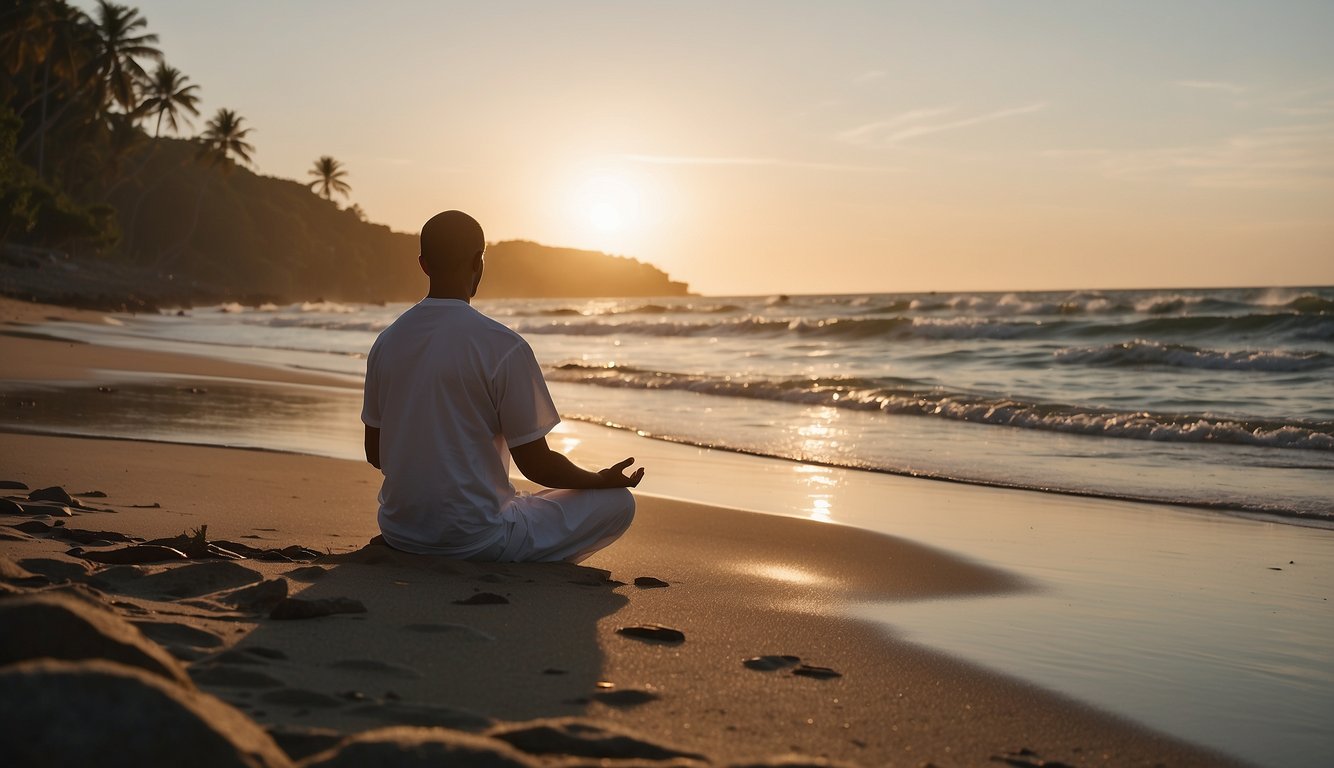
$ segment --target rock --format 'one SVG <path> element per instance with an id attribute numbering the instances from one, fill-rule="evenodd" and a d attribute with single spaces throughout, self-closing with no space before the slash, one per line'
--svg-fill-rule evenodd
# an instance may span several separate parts
<path id="1" fill-rule="evenodd" d="M 563 755 L 604 759 L 668 760 L 678 758 L 707 761 L 703 755 L 681 751 L 647 741 L 630 732 L 572 719 L 533 720 L 501 726 L 487 733 L 492 737 L 508 743 L 524 752 L 537 755 Z"/>
<path id="2" fill-rule="evenodd" d="M 8 527 L 30 534 L 42 534 L 54 530 L 54 527 L 40 521 L 32 520 L 28 520 Z"/>
<path id="3" fill-rule="evenodd" d="M 270 619 L 285 620 L 306 619 L 346 613 L 367 613 L 365 605 L 358 600 L 342 597 L 337 597 L 308 600 L 288 597 L 279 602 L 270 613 Z"/>
<path id="4" fill-rule="evenodd" d="M 52 503 L 44 502 L 40 503 L 24 502 L 16 502 L 20 509 L 20 511 L 14 514 L 19 514 L 31 516 L 46 516 L 58 518 L 72 517 L 73 513 L 68 506 Z"/>
<path id="5" fill-rule="evenodd" d="M 743 665 L 750 669 L 762 671 L 773 671 L 794 666 L 800 663 L 800 658 L 792 655 L 769 655 L 753 657 L 742 661 Z"/>
<path id="6" fill-rule="evenodd" d="M 471 768 L 534 768 L 540 764 L 505 743 L 494 739 L 436 728 L 391 727 L 360 733 L 348 738 L 336 747 L 308 758 L 302 764 L 303 768 L 361 768 L 366 765 L 381 768 L 432 768 L 436 766 L 455 765 Z"/>
<path id="7" fill-rule="evenodd" d="M 288 582 L 283 578 L 266 579 L 259 583 L 215 595 L 213 599 L 241 610 L 253 612 L 269 612 L 288 595 Z"/>
<path id="8" fill-rule="evenodd" d="M 637 625 L 621 627 L 615 631 L 619 634 L 638 639 L 670 644 L 679 644 L 685 641 L 684 633 L 676 629 L 655 624 Z"/>
<path id="9" fill-rule="evenodd" d="M 146 544 L 140 544 L 113 550 L 95 551 L 84 551 L 80 556 L 88 560 L 105 564 L 138 564 L 157 563 L 186 560 L 189 558 L 182 552 L 173 548 L 158 545 Z"/>
<path id="10" fill-rule="evenodd" d="M 72 660 L 103 659 L 144 670 L 185 687 L 192 687 L 190 679 L 178 663 L 164 649 L 145 638 L 135 627 L 109 611 L 97 608 L 69 595 L 45 593 L 7 599 L 0 603 L 0 665 L 41 658 Z"/>
<path id="11" fill-rule="evenodd" d="M 13 500 L 7 499 L 0 499 L 0 514 L 9 515 L 21 515 L 25 514 L 23 507 Z"/>
<path id="12" fill-rule="evenodd" d="M 828 679 L 842 677 L 841 673 L 827 667 L 825 667 L 802 664 L 793 670 L 792 674 L 799 676 L 809 677 L 817 679 Z"/>
<path id="13" fill-rule="evenodd" d="M 19 481 L 9 480 L 0 480 L 0 489 L 9 490 L 29 490 L 29 488 L 26 484 Z"/>
<path id="14" fill-rule="evenodd" d="M 452 602 L 457 605 L 487 605 L 508 604 L 510 601 L 505 597 L 498 594 L 487 592 L 478 592 L 464 599 Z"/>
<path id="15" fill-rule="evenodd" d="M 31 491 L 28 496 L 29 501 L 46 501 L 55 502 L 61 505 L 74 505 L 75 499 L 61 487 L 55 486 Z"/>
<path id="16" fill-rule="evenodd" d="M 185 564 L 156 570 L 132 583 L 136 591 L 172 598 L 191 598 L 257 583 L 263 580 L 263 575 L 258 571 L 233 561 L 204 561 Z"/>
<path id="17" fill-rule="evenodd" d="M 661 580 L 653 577 L 642 576 L 635 578 L 633 582 L 635 586 L 642 589 L 663 588 L 670 586 L 667 582 Z"/>
<path id="18" fill-rule="evenodd" d="M 78 494 L 78 496 L 88 498 L 107 498 L 107 494 L 105 492 L 98 490 L 90 490 Z"/>
<path id="19" fill-rule="evenodd" d="M 46 659 L 0 668 L 0 720 L 7 734 L 23 737 L 5 739 L 5 760 L 8 765 L 78 765 L 123 766 L 172 765 L 263 768 L 289 768 L 293 764 L 266 733 L 239 711 L 208 694 L 174 685 L 140 670 L 105 661 L 66 662 Z"/>

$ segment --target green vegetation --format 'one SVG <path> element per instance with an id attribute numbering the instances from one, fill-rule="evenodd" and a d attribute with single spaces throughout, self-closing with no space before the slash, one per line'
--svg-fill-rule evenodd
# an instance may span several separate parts
<path id="1" fill-rule="evenodd" d="M 103 0 L 88 15 L 65 0 L 0 0 L 0 97 L 0 293 L 71 303 L 137 307 L 228 299 L 285 301 L 318 297 L 367 301 L 406 300 L 421 296 L 426 282 L 416 266 L 416 238 L 367 221 L 359 206 L 338 207 L 333 197 L 351 195 L 347 168 L 327 154 L 315 161 L 309 185 L 253 173 L 255 150 L 245 118 L 232 109 L 218 108 L 196 137 L 179 137 L 199 111 L 200 87 L 166 61 L 139 10 Z M 633 260 L 518 241 L 494 245 L 488 255 L 487 296 L 668 295 L 686 292 L 661 271 Z"/>

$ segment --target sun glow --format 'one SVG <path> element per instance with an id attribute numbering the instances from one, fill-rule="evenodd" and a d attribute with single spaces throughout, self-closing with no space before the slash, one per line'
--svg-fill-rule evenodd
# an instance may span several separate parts
<path id="1" fill-rule="evenodd" d="M 598 245 L 609 245 L 638 234 L 643 225 L 643 187 L 626 175 L 614 173 L 599 173 L 587 177 L 576 189 L 570 199 L 572 220 L 578 223 Z"/>

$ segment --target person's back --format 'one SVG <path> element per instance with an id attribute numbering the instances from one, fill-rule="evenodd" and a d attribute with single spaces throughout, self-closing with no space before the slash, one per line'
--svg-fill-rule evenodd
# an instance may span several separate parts
<path id="1" fill-rule="evenodd" d="M 449 211 L 435 216 L 423 227 L 421 265 L 432 283 L 427 297 L 403 314 L 379 336 L 368 357 L 363 415 L 367 460 L 385 473 L 380 495 L 379 522 L 386 544 L 406 551 L 488 560 L 581 560 L 622 535 L 634 517 L 634 500 L 626 489 L 639 484 L 643 468 L 626 477 L 632 458 L 595 473 L 580 469 L 548 446 L 544 436 L 560 422 L 531 348 L 518 334 L 475 310 L 469 303 L 482 277 L 485 243 L 480 226 L 464 213 Z M 524 476 L 551 489 L 534 494 L 517 494 L 507 475 L 510 455 Z"/>
<path id="2" fill-rule="evenodd" d="M 380 498 L 379 524 L 389 544 L 408 551 L 467 557 L 488 547 L 499 536 L 500 510 L 516 495 L 509 480 L 506 442 L 519 446 L 545 434 L 560 420 L 549 399 L 528 397 L 506 398 L 506 389 L 522 390 L 524 382 L 511 382 L 512 377 L 541 375 L 529 347 L 517 334 L 459 300 L 426 298 L 403 314 L 378 338 L 368 361 L 367 392 L 374 392 L 379 413 L 381 467 L 386 477 Z M 504 415 L 497 410 L 498 403 L 508 410 Z"/>

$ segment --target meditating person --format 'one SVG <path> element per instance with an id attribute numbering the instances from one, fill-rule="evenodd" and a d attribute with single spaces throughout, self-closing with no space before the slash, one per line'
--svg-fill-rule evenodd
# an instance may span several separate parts
<path id="1" fill-rule="evenodd" d="M 403 551 L 485 561 L 581 561 L 623 535 L 634 517 L 635 502 L 628 488 L 637 486 L 644 474 L 642 466 L 627 476 L 633 457 L 596 472 L 586 471 L 549 447 L 545 436 L 561 421 L 532 350 L 519 334 L 478 311 L 470 303 L 483 276 L 485 241 L 481 226 L 464 212 L 446 211 L 431 218 L 421 230 L 419 263 L 431 282 L 427 296 L 400 316 L 379 335 L 368 356 L 363 408 L 366 459 L 383 473 L 378 520 L 385 543 Z M 547 489 L 531 494 L 518 493 L 508 478 L 510 456 L 524 476 Z"/>

